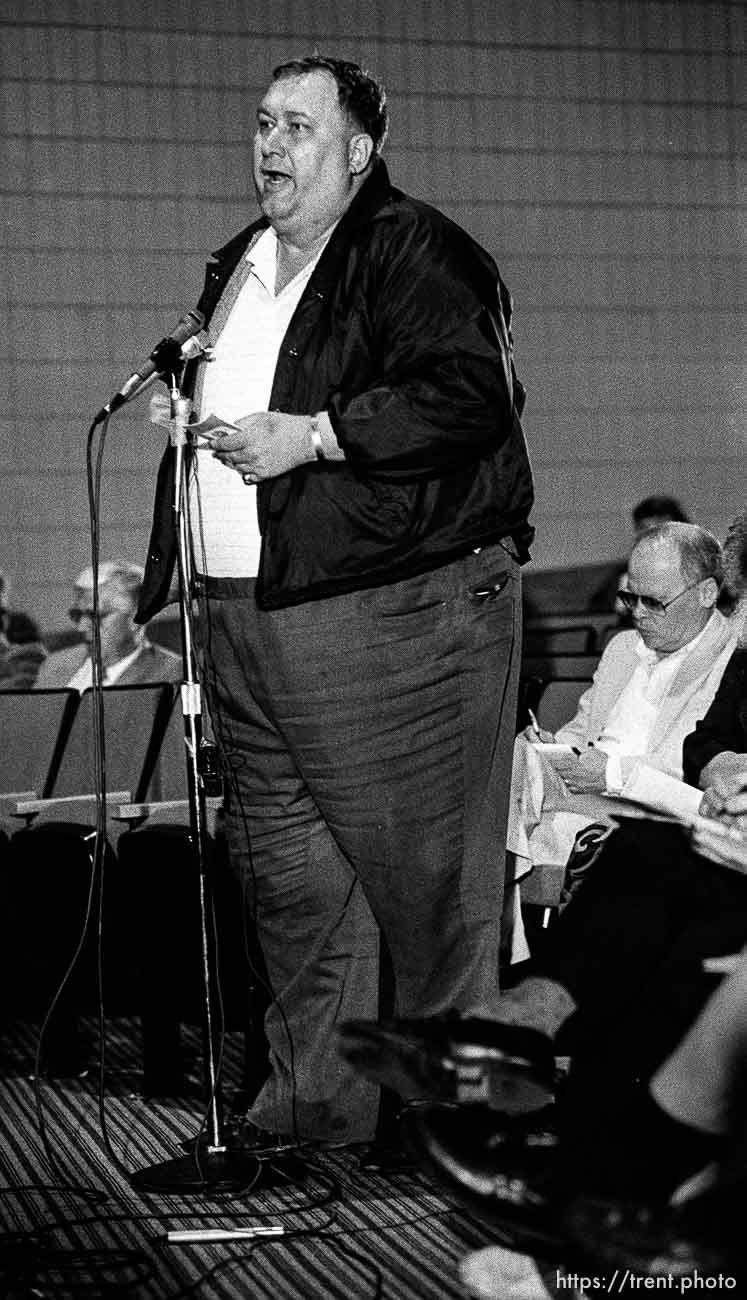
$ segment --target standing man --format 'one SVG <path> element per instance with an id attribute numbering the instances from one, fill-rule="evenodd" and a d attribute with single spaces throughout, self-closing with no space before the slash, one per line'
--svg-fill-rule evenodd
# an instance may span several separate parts
<path id="1" fill-rule="evenodd" d="M 510 298 L 489 255 L 449 219 L 393 188 L 380 155 L 388 126 L 383 90 L 355 64 L 315 56 L 279 66 L 257 112 L 253 175 L 262 217 L 213 256 L 199 306 L 206 318 L 214 359 L 186 376 L 197 417 L 216 416 L 208 444 L 192 457 L 191 518 L 205 678 L 212 719 L 228 779 L 227 834 L 261 943 L 274 998 L 266 1019 L 271 1072 L 247 1117 L 258 1150 L 270 1132 L 323 1140 L 362 1141 L 374 1135 L 378 1095 L 374 1085 L 352 1072 L 336 1051 L 336 1027 L 347 1018 L 377 1015 L 379 935 L 392 965 L 398 1014 L 421 1015 L 478 1005 L 497 990 L 506 810 L 520 653 L 520 573 L 531 539 L 532 478 L 519 418 L 523 393 L 511 365 Z M 167 599 L 174 558 L 168 455 L 163 463 L 140 618 L 145 621 Z"/>

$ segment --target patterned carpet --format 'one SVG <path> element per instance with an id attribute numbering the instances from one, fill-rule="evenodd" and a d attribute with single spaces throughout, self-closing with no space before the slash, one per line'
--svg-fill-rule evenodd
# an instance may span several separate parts
<path id="1" fill-rule="evenodd" d="M 84 1079 L 36 1083 L 33 1074 L 37 1026 L 19 1020 L 6 1027 L 0 1046 L 0 1293 L 15 1300 L 50 1297 L 136 1297 L 143 1300 L 179 1300 L 183 1297 L 250 1300 L 449 1300 L 461 1296 L 457 1263 L 466 1253 L 490 1242 L 489 1234 L 414 1167 L 384 1174 L 361 1167 L 361 1151 L 354 1148 L 304 1155 L 302 1180 L 294 1183 L 264 1164 L 257 1184 L 232 1192 L 192 1195 L 145 1194 L 133 1189 L 129 1175 L 181 1154 L 179 1143 L 197 1132 L 202 1120 L 201 1073 L 197 1032 L 187 1028 L 188 1083 L 181 1098 L 155 1102 L 138 1095 L 140 1063 L 139 1027 L 133 1019 L 107 1021 L 104 1090 L 100 1089 L 98 1069 Z M 166 1233 L 185 1229 L 268 1227 L 281 1227 L 284 1235 L 202 1245 L 168 1242 Z M 239 1046 L 227 1036 L 224 1092 L 239 1075 Z M 95 1041 L 94 1022 L 85 1025 Z"/>

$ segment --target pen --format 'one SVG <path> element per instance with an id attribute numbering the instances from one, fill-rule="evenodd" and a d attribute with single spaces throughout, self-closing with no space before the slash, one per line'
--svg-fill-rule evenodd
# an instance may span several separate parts
<path id="1" fill-rule="evenodd" d="M 532 727 L 537 736 L 540 737 L 540 727 L 536 716 L 532 709 L 528 707 L 527 711 Z M 581 752 L 577 747 L 573 746 L 570 748 L 574 755 L 580 756 Z"/>
<path id="2" fill-rule="evenodd" d="M 254 1227 L 238 1228 L 222 1228 L 169 1231 L 166 1235 L 168 1242 L 178 1244 L 199 1243 L 208 1244 L 261 1237 L 275 1237 L 284 1235 L 286 1229 L 281 1225 L 259 1225 Z"/>

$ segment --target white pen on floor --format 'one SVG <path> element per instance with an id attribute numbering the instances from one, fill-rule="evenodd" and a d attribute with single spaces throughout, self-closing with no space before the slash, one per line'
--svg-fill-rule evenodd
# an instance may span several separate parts
<path id="1" fill-rule="evenodd" d="M 286 1230 L 282 1225 L 258 1225 L 253 1227 L 239 1228 L 222 1228 L 175 1230 L 167 1232 L 166 1237 L 168 1242 L 175 1244 L 208 1244 L 261 1237 L 276 1237 L 284 1235 Z"/>

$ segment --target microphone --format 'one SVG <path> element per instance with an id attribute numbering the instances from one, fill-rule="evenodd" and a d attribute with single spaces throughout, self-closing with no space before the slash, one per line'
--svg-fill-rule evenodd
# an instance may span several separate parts
<path id="1" fill-rule="evenodd" d="M 127 380 L 121 388 L 97 414 L 94 420 L 94 425 L 100 423 L 135 395 L 144 383 L 154 375 L 174 370 L 183 358 L 182 346 L 203 328 L 205 321 L 204 313 L 194 309 L 187 312 L 178 322 L 172 332 L 158 343 L 146 361 Z"/>

